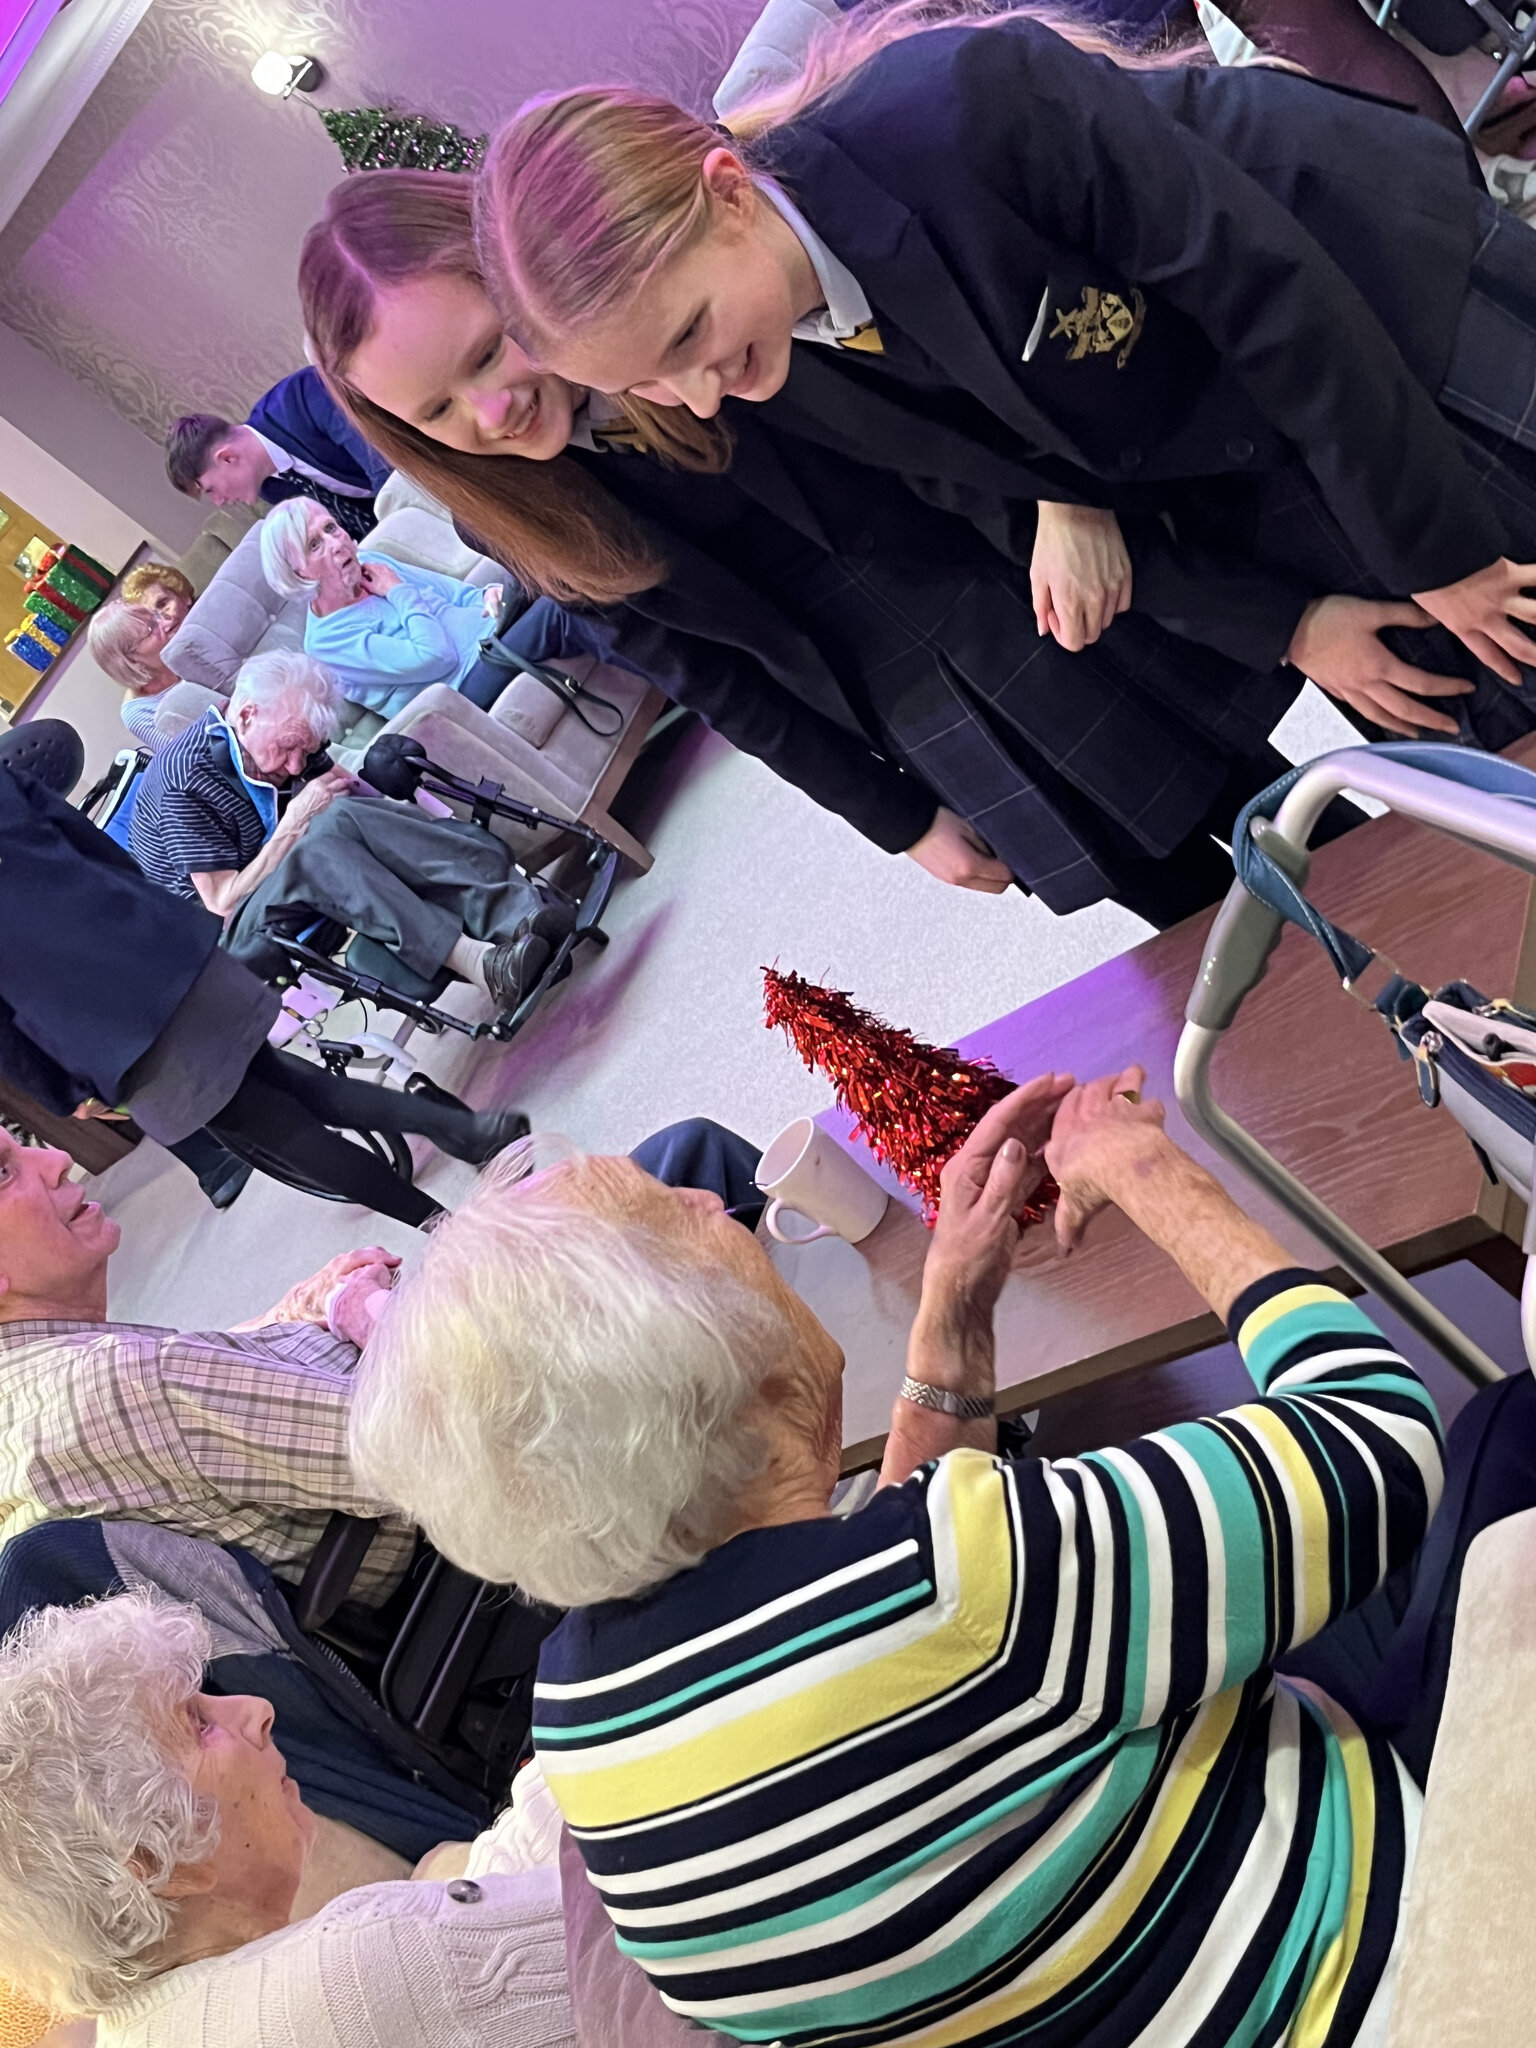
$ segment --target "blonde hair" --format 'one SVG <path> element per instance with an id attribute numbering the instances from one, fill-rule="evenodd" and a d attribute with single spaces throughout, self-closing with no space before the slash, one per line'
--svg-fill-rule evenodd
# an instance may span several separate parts
<path id="1" fill-rule="evenodd" d="M 476 185 L 475 226 L 482 273 L 511 332 L 537 355 L 629 304 L 661 267 L 689 248 L 708 226 L 711 203 L 701 175 L 704 159 L 722 142 L 722 131 L 662 98 L 621 87 L 593 86 L 532 99 L 494 135 Z M 746 146 L 793 121 L 846 85 L 869 60 L 894 42 L 960 25 L 981 29 L 1024 18 L 1043 24 L 1079 48 L 1126 65 L 1161 66 L 1188 60 L 1179 48 L 1137 53 L 1113 35 L 1043 4 L 994 4 L 994 0 L 905 0 L 894 6 L 867 3 L 829 23 L 812 39 L 799 75 L 734 108 L 723 129 Z"/>
<path id="2" fill-rule="evenodd" d="M 147 561 L 133 567 L 123 578 L 118 593 L 129 604 L 146 603 L 150 590 L 158 586 L 183 599 L 190 606 L 195 600 L 196 593 L 190 581 L 178 567 L 153 561 Z"/>
<path id="3" fill-rule="evenodd" d="M 157 681 L 156 673 L 139 659 L 137 650 L 146 633 L 159 627 L 159 618 L 147 605 L 113 596 L 92 615 L 87 630 L 87 646 L 92 657 L 107 677 L 131 693 L 139 694 Z"/>
<path id="4" fill-rule="evenodd" d="M 355 174 L 331 191 L 324 215 L 306 236 L 299 268 L 299 295 L 311 353 L 336 398 L 368 441 L 395 466 L 432 495 L 529 590 L 566 602 L 612 604 L 664 580 L 667 567 L 653 540 L 615 499 L 578 465 L 559 456 L 547 462 L 473 454 L 445 446 L 371 401 L 351 382 L 352 359 L 376 327 L 380 295 L 427 277 L 459 277 L 484 290 L 472 232 L 472 179 L 455 173 L 395 170 Z M 730 441 L 723 429 L 680 410 L 620 400 L 644 451 L 676 466 L 697 471 L 721 471 L 729 461 Z"/>

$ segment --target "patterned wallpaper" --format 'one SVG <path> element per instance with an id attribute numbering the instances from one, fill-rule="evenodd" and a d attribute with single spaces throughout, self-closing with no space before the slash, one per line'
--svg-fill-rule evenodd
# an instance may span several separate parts
<path id="1" fill-rule="evenodd" d="M 250 64 L 266 48 L 319 57 L 328 73 L 315 101 L 330 107 L 393 104 L 480 132 L 533 92 L 593 80 L 627 80 L 703 109 L 762 0 L 266 0 L 156 0 L 0 239 L 0 318 L 156 440 L 177 412 L 208 409 L 240 417 L 254 396 L 303 360 L 292 280 L 299 240 L 340 171 L 340 160 L 309 104 L 264 97 L 250 82 Z"/>

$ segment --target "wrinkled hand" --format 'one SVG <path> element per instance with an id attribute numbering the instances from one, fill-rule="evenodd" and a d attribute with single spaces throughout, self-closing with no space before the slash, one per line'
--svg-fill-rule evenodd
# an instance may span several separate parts
<path id="1" fill-rule="evenodd" d="M 1434 675 L 1409 665 L 1390 653 L 1377 635 L 1386 626 L 1428 627 L 1434 620 L 1413 603 L 1372 601 L 1334 594 L 1311 602 L 1301 617 L 1287 652 L 1287 660 L 1326 692 L 1343 701 L 1388 730 L 1413 739 L 1421 729 L 1457 733 L 1456 720 L 1420 701 L 1424 698 L 1471 694 L 1474 685 L 1464 679 Z"/>
<path id="2" fill-rule="evenodd" d="M 992 1315 L 1021 1234 L 1017 1214 L 1044 1178 L 1044 1151 L 1060 1104 L 1074 1090 L 1073 1076 L 1050 1074 L 1037 1077 L 991 1107 L 940 1175 L 941 1200 L 923 1275 L 923 1309 L 940 1309 L 954 1317 Z"/>
<path id="3" fill-rule="evenodd" d="M 940 880 L 951 885 L 991 893 L 1003 893 L 1012 883 L 1012 872 L 998 860 L 966 820 L 941 805 L 929 830 L 907 852 L 907 856 Z"/>
<path id="4" fill-rule="evenodd" d="M 291 1289 L 264 1318 L 263 1322 L 303 1322 L 325 1327 L 327 1302 L 339 1286 L 354 1279 L 367 1282 L 367 1292 L 391 1287 L 401 1259 L 378 1245 L 345 1252 L 331 1259 L 317 1272 Z"/>
<path id="5" fill-rule="evenodd" d="M 1513 686 L 1521 683 L 1520 666 L 1536 666 L 1536 645 L 1514 621 L 1536 624 L 1536 600 L 1526 593 L 1536 582 L 1536 565 L 1518 565 L 1503 557 L 1485 569 L 1444 588 L 1415 594 L 1416 601 L 1429 615 L 1449 629 L 1485 665 Z"/>
<path id="6" fill-rule="evenodd" d="M 370 560 L 359 563 L 362 580 L 369 593 L 383 596 L 401 584 L 403 578 L 396 569 L 379 560 Z"/>
<path id="7" fill-rule="evenodd" d="M 1045 1163 L 1061 1190 L 1055 1213 L 1056 1238 L 1062 1251 L 1074 1250 L 1091 1218 L 1116 1200 L 1115 1190 L 1126 1174 L 1145 1170 L 1168 1143 L 1163 1136 L 1165 1110 L 1161 1102 L 1136 1100 L 1145 1082 L 1145 1070 L 1134 1064 L 1118 1074 L 1101 1077 L 1074 1089 L 1059 1106 L 1045 1150 Z"/>
<path id="8" fill-rule="evenodd" d="M 358 1269 L 349 1275 L 335 1294 L 326 1320 L 333 1332 L 362 1350 L 371 1336 L 397 1277 L 398 1259 L 392 1265 L 381 1261 Z"/>
<path id="9" fill-rule="evenodd" d="M 332 767 L 305 787 L 288 806 L 282 820 L 283 828 L 290 833 L 296 833 L 338 798 L 359 793 L 364 786 L 359 777 L 344 768 Z"/>
<path id="10" fill-rule="evenodd" d="M 1117 615 L 1130 607 L 1133 571 L 1115 513 L 1099 508 L 1042 501 L 1038 507 L 1038 523 L 1029 572 L 1039 633 L 1050 633 L 1070 652 L 1095 643 Z"/>

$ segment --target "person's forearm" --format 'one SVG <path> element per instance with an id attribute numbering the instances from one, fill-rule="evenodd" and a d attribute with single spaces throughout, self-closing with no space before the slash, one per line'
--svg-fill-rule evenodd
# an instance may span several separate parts
<path id="1" fill-rule="evenodd" d="M 906 1371 L 910 1378 L 950 1393 L 991 1401 L 995 1392 L 995 1339 L 992 1315 L 956 1309 L 926 1287 L 909 1340 Z M 899 1395 L 893 1406 L 892 1421 L 880 1474 L 881 1486 L 900 1483 L 925 1463 L 967 1446 L 995 1452 L 997 1439 L 995 1419 L 965 1421 L 916 1404 Z"/>
<path id="2" fill-rule="evenodd" d="M 1213 1176 L 1159 1132 L 1104 1192 L 1138 1229 L 1174 1259 L 1187 1278 L 1223 1321 L 1238 1295 L 1262 1276 L 1291 1267 L 1296 1262 L 1267 1230 L 1244 1214 Z"/>
<path id="3" fill-rule="evenodd" d="M 267 877 L 300 835 L 297 830 L 289 831 L 281 823 L 276 831 L 244 869 L 192 877 L 206 908 L 226 919 Z"/>

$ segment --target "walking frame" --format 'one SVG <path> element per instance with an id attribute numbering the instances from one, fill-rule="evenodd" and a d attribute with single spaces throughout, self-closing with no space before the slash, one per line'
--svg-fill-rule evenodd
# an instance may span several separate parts
<path id="1" fill-rule="evenodd" d="M 1210 1076 L 1214 1054 L 1246 998 L 1261 981 L 1287 919 L 1237 879 L 1217 915 L 1186 1012 L 1175 1060 L 1175 1096 L 1191 1127 L 1333 1253 L 1341 1266 L 1470 1380 L 1483 1385 L 1506 1377 L 1502 1369 L 1242 1127 L 1216 1100 Z M 1389 757 L 1390 750 L 1361 746 L 1325 756 L 1304 769 L 1283 797 L 1273 823 L 1257 816 L 1239 825 L 1300 891 L 1306 886 L 1309 837 L 1328 804 L 1345 789 L 1476 847 L 1536 877 L 1536 810 L 1511 797 L 1461 785 Z M 1536 1362 L 1536 1233 L 1528 1220 L 1523 1249 L 1528 1257 L 1520 1313 L 1527 1357 Z M 1369 1005 L 1358 986 L 1363 966 L 1345 990 Z"/>

